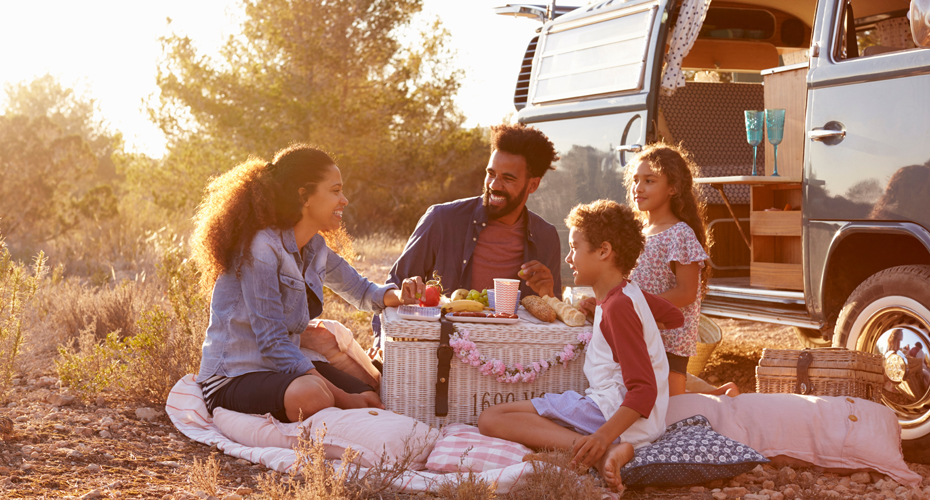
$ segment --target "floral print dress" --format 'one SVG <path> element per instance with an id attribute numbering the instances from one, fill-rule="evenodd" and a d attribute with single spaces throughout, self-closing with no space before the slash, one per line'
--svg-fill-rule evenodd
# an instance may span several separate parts
<path id="1" fill-rule="evenodd" d="M 677 280 L 670 263 L 675 262 L 685 265 L 697 262 L 702 269 L 709 257 L 701 245 L 690 226 L 682 221 L 665 230 L 646 237 L 645 247 L 630 277 L 642 290 L 657 295 L 665 292 L 676 286 Z M 700 309 L 700 298 L 681 309 L 685 321 L 681 328 L 660 331 L 666 352 L 680 356 L 692 356 L 696 354 Z M 700 292 L 700 283 L 695 290 L 696 297 Z"/>

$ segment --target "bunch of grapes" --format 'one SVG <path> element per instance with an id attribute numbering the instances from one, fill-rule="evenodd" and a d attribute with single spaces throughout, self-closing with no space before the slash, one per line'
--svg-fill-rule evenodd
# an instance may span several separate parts
<path id="1" fill-rule="evenodd" d="M 485 307 L 489 307 L 488 294 L 488 290 L 484 289 L 480 292 L 473 289 L 469 291 L 469 292 L 466 298 L 467 300 L 471 300 L 483 303 Z"/>

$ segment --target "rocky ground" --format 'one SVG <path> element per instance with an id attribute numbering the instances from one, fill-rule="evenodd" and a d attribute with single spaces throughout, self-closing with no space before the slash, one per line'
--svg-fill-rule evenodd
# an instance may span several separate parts
<path id="1" fill-rule="evenodd" d="M 175 429 L 160 408 L 138 408 L 100 397 L 92 404 L 84 404 L 61 391 L 52 372 L 34 379 L 18 380 L 10 404 L 0 409 L 0 417 L 8 417 L 14 425 L 11 434 L 0 429 L 0 498 L 123 498 L 190 499 L 206 496 L 191 481 L 191 475 L 198 470 L 195 461 L 206 462 L 216 450 L 189 440 Z M 844 498 L 903 499 L 930 498 L 930 466 L 908 464 L 925 479 L 919 489 L 908 489 L 879 474 L 860 474 L 844 477 L 809 469 L 762 467 L 728 481 L 689 488 L 628 491 L 624 498 L 643 499 L 724 499 L 731 498 L 779 500 L 797 498 L 839 499 Z M 720 320 L 725 337 L 707 364 L 703 377 L 713 383 L 735 381 L 742 392 L 754 392 L 754 368 L 764 347 L 798 348 L 790 329 L 735 320 Z M 217 498 L 233 500 L 258 494 L 257 478 L 266 471 L 263 467 L 217 453 L 219 474 Z"/>

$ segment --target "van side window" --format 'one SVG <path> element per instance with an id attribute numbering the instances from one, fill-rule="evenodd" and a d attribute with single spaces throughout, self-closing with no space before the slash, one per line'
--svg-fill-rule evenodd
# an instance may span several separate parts
<path id="1" fill-rule="evenodd" d="M 837 14 L 837 34 L 834 44 L 833 52 L 835 60 L 840 61 L 857 58 L 874 56 L 916 48 L 910 31 L 910 24 L 906 17 L 907 9 L 884 11 L 888 7 L 878 3 L 861 0 L 845 0 Z"/>
<path id="2" fill-rule="evenodd" d="M 853 6 L 851 0 L 846 0 L 842 5 L 838 13 L 838 25 L 837 36 L 834 42 L 834 55 L 837 60 L 845 60 L 859 57 L 859 50 L 856 35 L 855 20 Z"/>

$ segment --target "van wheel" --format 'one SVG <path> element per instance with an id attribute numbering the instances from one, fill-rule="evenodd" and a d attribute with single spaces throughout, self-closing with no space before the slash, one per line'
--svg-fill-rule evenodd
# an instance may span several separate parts
<path id="1" fill-rule="evenodd" d="M 890 268 L 872 275 L 855 289 L 840 312 L 837 324 L 837 346 L 885 356 L 885 381 L 881 393 L 882 402 L 896 413 L 902 428 L 902 443 L 905 459 L 911 462 L 930 463 L 930 368 L 925 361 L 906 353 L 904 347 L 914 348 L 917 342 L 921 343 L 924 354 L 928 354 L 930 343 L 930 265 L 909 265 Z"/>
<path id="2" fill-rule="evenodd" d="M 820 330 L 797 327 L 793 327 L 793 330 L 802 348 L 816 348 L 829 347 L 832 345 L 832 341 L 823 339 L 822 334 Z"/>

